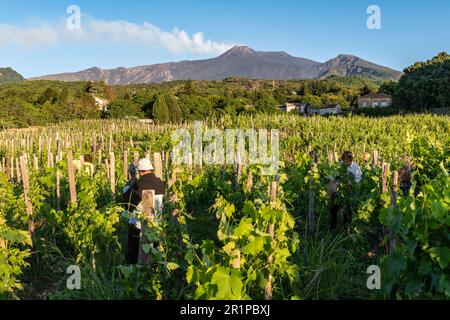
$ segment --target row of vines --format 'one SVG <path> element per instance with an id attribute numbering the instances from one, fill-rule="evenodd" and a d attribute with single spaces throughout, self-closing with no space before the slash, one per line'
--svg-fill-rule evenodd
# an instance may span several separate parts
<path id="1" fill-rule="evenodd" d="M 384 299 L 450 298 L 450 121 L 448 117 L 425 115 L 398 116 L 375 119 L 356 117 L 305 118 L 287 115 L 261 116 L 224 117 L 220 121 L 205 123 L 208 128 L 278 129 L 280 133 L 280 169 L 277 176 L 262 176 L 260 165 L 175 165 L 171 157 L 173 125 L 157 126 L 125 121 L 91 121 L 69 122 L 61 125 L 0 132 L 0 298 L 11 299 Z M 149 157 L 158 166 L 159 174 L 167 186 L 162 221 L 145 221 L 152 228 L 143 228 L 147 243 L 142 249 L 152 257 L 152 265 L 126 265 L 125 260 L 128 226 L 121 190 L 128 180 L 128 165 L 141 157 Z M 353 209 L 353 221 L 350 227 L 329 231 L 329 222 L 327 185 L 331 177 L 347 172 L 338 161 L 343 150 L 352 150 L 363 172 L 362 182 L 348 195 L 345 178 L 338 187 L 343 201 Z M 371 265 L 381 266 L 381 290 L 368 290 L 366 269 Z M 73 264 L 81 269 L 81 290 L 67 289 L 67 268 Z M 87 154 L 92 155 L 93 171 L 73 170 L 73 160 L 82 162 Z M 194 132 L 193 124 L 185 123 L 182 127 Z"/>

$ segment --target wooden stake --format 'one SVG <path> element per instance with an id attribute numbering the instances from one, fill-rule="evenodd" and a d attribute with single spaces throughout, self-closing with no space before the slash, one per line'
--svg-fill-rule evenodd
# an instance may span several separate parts
<path id="1" fill-rule="evenodd" d="M 278 182 L 274 181 L 271 183 L 270 194 L 270 204 L 272 208 L 275 206 L 276 199 L 277 195 L 277 183 Z M 272 298 L 272 275 L 273 274 L 269 273 L 268 280 L 265 286 L 265 300 L 271 300 Z M 268 228 L 268 232 L 271 238 L 273 244 L 274 238 L 274 224 L 269 224 Z M 267 265 L 271 265 L 273 261 L 273 256 L 274 255 L 270 254 L 267 259 Z"/>
<path id="2" fill-rule="evenodd" d="M 128 152 L 126 149 L 123 154 L 123 173 L 125 180 L 127 180 L 129 179 L 128 166 Z"/>
<path id="3" fill-rule="evenodd" d="M 390 168 L 390 163 L 388 163 L 384 162 L 382 166 L 382 193 L 386 193 L 389 191 L 388 176 Z"/>
<path id="4" fill-rule="evenodd" d="M 60 183 L 61 179 L 61 172 L 58 165 L 59 159 L 59 157 L 57 157 L 57 161 L 56 180 L 56 209 L 57 211 L 61 211 L 61 187 Z"/>
<path id="5" fill-rule="evenodd" d="M 72 151 L 69 151 L 67 156 L 68 168 L 69 189 L 70 193 L 70 201 L 72 205 L 76 205 L 77 203 L 77 198 L 75 180 L 75 173 L 73 163 L 73 156 Z"/>
<path id="6" fill-rule="evenodd" d="M 113 152 L 111 152 L 110 155 L 110 164 L 109 162 L 110 168 L 110 179 L 111 191 L 114 196 L 116 192 L 116 184 L 115 165 L 115 156 Z"/>
<path id="7" fill-rule="evenodd" d="M 155 220 L 154 206 L 155 190 L 143 190 L 142 195 L 142 212 L 147 219 L 151 221 Z M 149 267 L 153 262 L 153 257 L 151 252 L 147 253 L 143 250 L 144 245 L 150 244 L 149 240 L 145 234 L 145 228 L 147 228 L 147 224 L 142 224 L 142 228 L 140 237 L 140 241 L 138 261 L 139 264 Z"/>
<path id="8" fill-rule="evenodd" d="M 249 167 L 248 171 L 248 175 L 247 179 L 246 188 L 247 192 L 251 192 L 253 184 L 253 173 L 250 167 Z"/>
<path id="9" fill-rule="evenodd" d="M 15 160 L 14 157 L 9 158 L 11 159 L 10 175 L 12 182 L 15 178 L 14 167 Z"/>
<path id="10" fill-rule="evenodd" d="M 37 154 L 33 154 L 33 158 L 34 168 L 37 172 L 39 170 L 39 166 L 38 159 L 36 155 Z"/>
<path id="11" fill-rule="evenodd" d="M 331 152 L 329 153 L 328 154 L 328 160 L 329 164 L 333 164 L 335 162 L 334 160 L 334 156 L 332 152 Z"/>
<path id="12" fill-rule="evenodd" d="M 396 204 L 397 200 L 398 187 L 399 177 L 398 171 L 394 171 L 393 174 L 392 188 L 391 195 L 391 205 L 393 208 Z M 395 233 L 390 230 L 389 231 L 389 252 L 391 253 L 395 250 L 397 241 L 397 237 Z"/>
<path id="13" fill-rule="evenodd" d="M 315 206 L 315 199 L 314 184 L 314 180 L 313 175 L 314 175 L 317 164 L 314 160 L 311 166 L 311 173 L 310 171 L 311 176 L 309 180 L 309 196 L 308 217 L 308 231 L 311 235 L 315 232 L 316 228 Z"/>
<path id="14" fill-rule="evenodd" d="M 32 250 L 34 253 L 35 243 L 35 230 L 33 216 L 33 210 L 31 202 L 29 195 L 30 190 L 29 177 L 28 168 L 26 160 L 24 156 L 21 156 L 20 159 L 21 174 L 23 182 L 23 191 L 25 206 L 28 217 L 28 229 L 32 242 Z"/>
<path id="15" fill-rule="evenodd" d="M 16 164 L 16 171 L 17 183 L 21 183 L 22 180 L 21 175 L 20 165 L 18 160 L 17 158 L 15 162 Z"/>
<path id="16" fill-rule="evenodd" d="M 154 165 L 156 178 L 157 177 L 161 179 L 163 178 L 162 166 L 162 162 L 161 155 L 160 153 L 154 153 Z"/>
<path id="17" fill-rule="evenodd" d="M 377 150 L 374 150 L 373 155 L 373 165 L 374 167 L 378 166 L 379 158 L 379 154 Z"/>
<path id="18" fill-rule="evenodd" d="M 399 175 L 398 171 L 394 171 L 393 174 L 392 186 L 391 199 L 391 205 L 395 205 L 397 201 L 398 185 L 399 179 Z"/>
<path id="19" fill-rule="evenodd" d="M 237 192 L 239 188 L 239 185 L 242 173 L 242 163 L 241 165 L 240 163 L 236 165 L 235 182 L 235 192 Z"/>

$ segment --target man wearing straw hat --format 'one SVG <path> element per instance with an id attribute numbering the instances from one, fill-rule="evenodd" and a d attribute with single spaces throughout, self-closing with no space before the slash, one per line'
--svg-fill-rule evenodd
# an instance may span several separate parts
<path id="1" fill-rule="evenodd" d="M 137 167 L 139 177 L 138 181 L 126 186 L 124 192 L 125 201 L 128 203 L 128 211 L 132 211 L 132 216 L 129 221 L 128 245 L 126 259 L 128 264 L 134 264 L 138 262 L 139 248 L 139 243 L 141 228 L 141 223 L 139 219 L 142 209 L 142 194 L 144 190 L 155 190 L 155 208 L 156 220 L 159 221 L 161 217 L 163 206 L 163 196 L 165 192 L 165 187 L 163 181 L 154 174 L 154 167 L 149 159 L 144 158 L 139 160 Z"/>

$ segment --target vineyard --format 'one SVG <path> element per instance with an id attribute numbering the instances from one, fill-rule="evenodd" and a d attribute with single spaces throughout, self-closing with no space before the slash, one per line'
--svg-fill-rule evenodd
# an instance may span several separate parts
<path id="1" fill-rule="evenodd" d="M 0 131 L 0 298 L 7 299 L 260 299 L 450 299 L 450 119 L 446 116 L 416 115 L 369 118 L 356 116 L 323 118 L 286 115 L 231 116 L 205 122 L 205 128 L 230 129 L 279 129 L 280 167 L 277 176 L 261 175 L 261 165 L 239 164 L 175 164 L 172 155 L 174 125 L 151 125 L 125 120 L 89 120 L 69 122 L 53 126 Z M 163 216 L 159 222 L 142 216 L 143 230 L 139 265 L 125 264 L 128 224 L 122 190 L 129 179 L 129 164 L 143 157 L 151 158 L 156 173 L 166 185 Z M 342 199 L 353 211 L 352 225 L 344 227 L 339 216 L 338 230 L 329 230 L 329 200 L 327 188 L 330 177 L 347 174 L 339 161 L 344 150 L 352 151 L 363 173 L 361 182 L 349 191 L 345 178 L 338 186 Z M 372 265 L 380 266 L 382 287 L 378 290 L 368 290 L 366 269 Z M 81 272 L 81 289 L 71 290 L 67 286 L 69 266 L 78 266 Z M 77 169 L 87 154 L 92 155 L 93 171 Z M 194 124 L 186 123 L 182 127 L 193 132 Z"/>

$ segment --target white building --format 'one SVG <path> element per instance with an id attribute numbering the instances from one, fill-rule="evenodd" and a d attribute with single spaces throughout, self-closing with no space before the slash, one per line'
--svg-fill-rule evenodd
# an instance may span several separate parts
<path id="1" fill-rule="evenodd" d="M 322 105 L 322 106 L 318 108 L 310 107 L 307 108 L 307 113 L 309 114 L 328 115 L 334 115 L 342 113 L 342 109 L 340 105 L 338 104 L 333 104 L 329 105 Z"/>
<path id="2" fill-rule="evenodd" d="M 97 106 L 100 111 L 107 111 L 109 105 L 109 101 L 105 99 L 100 98 L 95 96 L 93 96 L 95 100 Z"/>
<path id="3" fill-rule="evenodd" d="M 292 112 L 297 112 L 301 114 L 304 114 L 305 112 L 306 104 L 294 103 L 286 103 L 286 104 L 280 107 L 280 111 L 283 112 L 291 113 Z"/>

